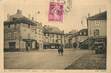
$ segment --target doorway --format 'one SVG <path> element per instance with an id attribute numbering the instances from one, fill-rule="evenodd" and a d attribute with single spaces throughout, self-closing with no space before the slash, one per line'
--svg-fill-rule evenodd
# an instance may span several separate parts
<path id="1" fill-rule="evenodd" d="M 9 49 L 11 50 L 15 50 L 16 48 L 16 42 L 9 42 Z"/>

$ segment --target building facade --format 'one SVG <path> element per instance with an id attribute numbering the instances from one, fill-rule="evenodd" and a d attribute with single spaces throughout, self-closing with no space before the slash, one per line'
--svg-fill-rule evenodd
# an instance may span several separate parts
<path id="1" fill-rule="evenodd" d="M 97 14 L 93 16 L 88 17 L 87 22 L 88 28 L 88 32 L 89 44 L 89 48 L 94 47 L 92 48 L 96 47 L 101 48 L 99 47 L 106 49 L 106 45 L 107 33 L 107 12 L 105 11 L 106 12 L 102 12 Z"/>
<path id="2" fill-rule="evenodd" d="M 60 31 L 57 27 L 53 27 L 47 26 L 45 24 L 43 31 L 44 29 L 43 33 L 44 31 L 44 39 L 45 37 L 44 43 L 44 47 L 45 49 L 50 48 L 57 48 L 59 44 L 60 46 L 61 44 L 64 45 L 64 31 Z"/>
<path id="3" fill-rule="evenodd" d="M 38 22 L 36 22 L 37 26 L 36 24 L 35 35 L 35 39 L 37 40 L 38 48 L 39 49 L 43 49 L 43 43 L 44 39 L 42 38 L 44 38 L 43 29 L 42 23 Z"/>
<path id="4" fill-rule="evenodd" d="M 78 37 L 77 35 L 78 41 L 78 48 L 83 49 L 88 49 L 88 41 L 87 43 L 88 39 L 88 29 L 81 29 L 78 33 Z"/>
<path id="5" fill-rule="evenodd" d="M 88 29 L 81 29 L 78 33 L 78 40 L 80 43 L 83 42 L 88 39 Z"/>
<path id="6" fill-rule="evenodd" d="M 88 36 L 91 37 L 106 37 L 106 28 L 107 20 L 106 22 L 107 16 L 106 18 L 107 14 L 106 16 L 107 12 L 106 11 L 101 13 L 100 13 L 90 17 L 89 16 L 87 20 L 88 26 Z"/>
<path id="7" fill-rule="evenodd" d="M 4 22 L 4 46 L 5 50 L 12 50 L 10 51 L 18 50 L 23 51 L 28 50 L 26 51 L 33 49 L 39 49 L 39 43 L 37 42 L 41 42 L 38 40 L 38 35 L 43 35 L 41 30 L 43 29 L 38 27 L 39 25 L 41 28 L 41 24 L 30 19 L 22 15 L 22 11 L 21 10 L 17 10 L 17 13 L 13 15 L 8 16 L 7 20 L 5 21 Z M 38 31 L 39 29 L 39 33 Z M 42 37 L 41 38 L 42 40 Z"/>
<path id="8" fill-rule="evenodd" d="M 72 34 L 70 32 L 70 36 L 68 33 L 69 38 L 68 36 L 69 40 L 68 38 L 69 42 L 68 41 L 69 44 L 69 48 L 79 48 L 80 44 L 81 43 L 82 43 L 86 40 L 88 39 L 88 30 L 86 29 L 82 29 L 78 31 L 76 31 L 76 32 Z"/>
<path id="9" fill-rule="evenodd" d="M 73 30 L 69 31 L 69 32 L 65 34 L 65 48 L 74 48 L 74 44 L 77 40 L 76 35 L 78 31 L 76 30 Z"/>

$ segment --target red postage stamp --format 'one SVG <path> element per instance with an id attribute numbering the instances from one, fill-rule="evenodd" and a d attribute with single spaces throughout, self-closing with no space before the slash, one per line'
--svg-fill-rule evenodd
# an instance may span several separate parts
<path id="1" fill-rule="evenodd" d="M 63 21 L 63 13 L 64 15 L 63 7 L 63 3 L 54 2 L 50 2 L 49 9 L 48 20 L 51 21 Z"/>

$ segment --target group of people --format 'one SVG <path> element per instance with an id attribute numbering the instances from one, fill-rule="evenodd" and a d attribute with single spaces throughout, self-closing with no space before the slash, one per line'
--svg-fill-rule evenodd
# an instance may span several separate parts
<path id="1" fill-rule="evenodd" d="M 58 54 L 63 56 L 64 48 L 63 50 L 63 45 L 59 45 L 58 48 Z"/>
<path id="2" fill-rule="evenodd" d="M 58 45 L 57 44 L 58 54 L 63 56 L 64 49 L 62 44 Z M 29 51 L 31 47 L 29 43 L 27 43 L 26 46 L 26 51 Z M 37 50 L 38 48 L 40 47 L 36 45 Z"/>

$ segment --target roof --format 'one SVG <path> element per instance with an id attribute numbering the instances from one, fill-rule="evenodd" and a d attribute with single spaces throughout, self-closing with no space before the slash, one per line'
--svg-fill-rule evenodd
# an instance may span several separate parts
<path id="1" fill-rule="evenodd" d="M 87 32 L 89 30 L 87 29 L 82 29 L 78 32 Z"/>
<path id="2" fill-rule="evenodd" d="M 23 23 L 27 24 L 36 25 L 36 23 L 32 21 L 25 17 L 21 17 L 23 18 L 17 18 L 12 21 L 5 21 L 4 24 L 18 24 Z"/>
<path id="3" fill-rule="evenodd" d="M 102 12 L 93 16 L 89 17 L 88 16 L 88 20 L 106 20 L 107 18 L 107 12 L 105 11 L 103 12 Z"/>
<path id="4" fill-rule="evenodd" d="M 36 22 L 35 22 L 24 16 L 22 14 L 21 10 L 17 10 L 17 13 L 13 15 L 11 15 L 8 17 L 9 19 L 3 23 L 6 24 L 12 24 L 23 23 L 27 24 L 36 25 Z"/>
<path id="5" fill-rule="evenodd" d="M 59 29 L 60 28 L 49 26 L 45 25 L 43 28 L 43 32 L 46 33 L 52 33 L 53 34 L 54 33 L 59 34 L 63 34 L 64 32 Z"/>
<path id="6" fill-rule="evenodd" d="M 68 32 L 70 33 L 68 34 L 73 34 L 79 31 L 75 30 L 72 30 Z"/>
<path id="7" fill-rule="evenodd" d="M 78 33 L 79 36 L 88 36 L 88 29 L 81 29 Z M 85 32 L 85 33 L 84 34 L 84 32 Z"/>

